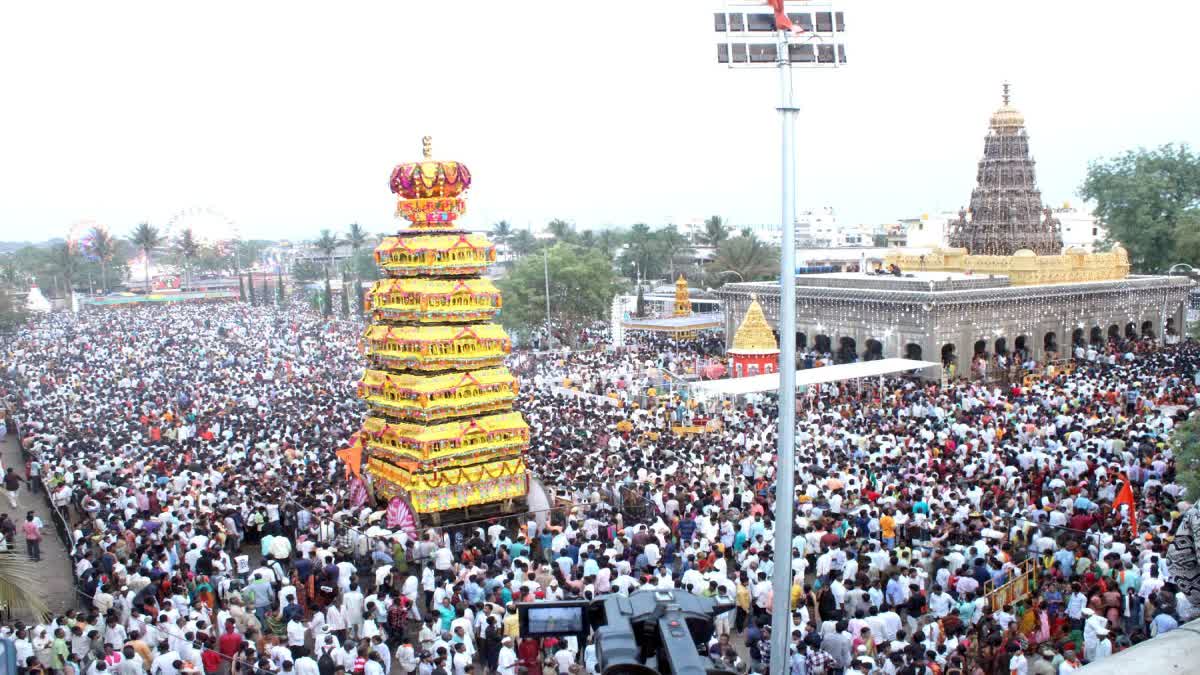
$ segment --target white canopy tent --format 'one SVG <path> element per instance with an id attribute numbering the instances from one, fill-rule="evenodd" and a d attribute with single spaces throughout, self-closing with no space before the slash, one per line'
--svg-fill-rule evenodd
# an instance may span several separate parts
<path id="1" fill-rule="evenodd" d="M 934 362 L 896 358 L 827 366 L 796 371 L 796 387 L 881 376 L 937 366 Z M 778 391 L 780 384 L 780 373 L 770 373 L 761 375 L 696 382 L 691 385 L 691 391 L 697 395 L 741 396 L 749 394 Z"/>

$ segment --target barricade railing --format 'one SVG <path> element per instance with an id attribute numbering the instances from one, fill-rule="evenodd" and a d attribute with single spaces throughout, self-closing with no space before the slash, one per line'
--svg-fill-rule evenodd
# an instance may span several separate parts
<path id="1" fill-rule="evenodd" d="M 1034 555 L 1018 564 L 1016 572 L 1003 585 L 997 586 L 990 580 L 984 584 L 983 589 L 985 598 L 988 605 L 994 612 L 1008 605 L 1014 605 L 1025 600 L 1031 596 L 1036 588 L 1037 582 L 1039 559 Z"/>

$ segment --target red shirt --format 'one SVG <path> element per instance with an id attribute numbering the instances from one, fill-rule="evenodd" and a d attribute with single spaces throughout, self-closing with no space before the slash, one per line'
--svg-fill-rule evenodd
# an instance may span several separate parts
<path id="1" fill-rule="evenodd" d="M 234 657 L 240 650 L 244 641 L 240 634 L 235 631 L 233 632 L 227 632 L 221 635 L 218 641 L 218 649 L 221 654 L 228 657 Z"/>

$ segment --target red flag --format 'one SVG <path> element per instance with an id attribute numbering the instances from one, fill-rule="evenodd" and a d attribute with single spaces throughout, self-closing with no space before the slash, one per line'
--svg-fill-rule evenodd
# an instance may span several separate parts
<path id="1" fill-rule="evenodd" d="M 1138 534 L 1136 508 L 1134 496 L 1129 479 L 1124 475 L 1120 475 L 1123 485 L 1112 504 L 1113 511 L 1118 511 L 1121 505 L 1128 505 L 1131 530 L 1133 536 L 1137 538 Z"/>
<path id="2" fill-rule="evenodd" d="M 772 8 L 774 12 L 775 25 L 777 30 L 787 30 L 797 33 L 801 33 L 805 32 L 803 28 L 794 25 L 786 13 L 784 6 L 785 0 L 766 0 Z"/>

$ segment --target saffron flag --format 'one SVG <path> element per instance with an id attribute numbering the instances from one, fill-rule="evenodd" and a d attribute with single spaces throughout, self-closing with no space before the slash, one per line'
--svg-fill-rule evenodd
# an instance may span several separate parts
<path id="1" fill-rule="evenodd" d="M 784 5 L 785 0 L 767 0 L 774 12 L 775 25 L 777 30 L 787 30 L 796 33 L 801 33 L 805 32 L 803 28 L 794 25 L 786 13 Z"/>
<path id="2" fill-rule="evenodd" d="M 1130 523 L 1132 535 L 1137 538 L 1138 533 L 1136 507 L 1134 496 L 1129 479 L 1124 475 L 1120 475 L 1123 485 L 1112 504 L 1113 511 L 1119 511 L 1120 505 L 1128 505 Z"/>
<path id="3" fill-rule="evenodd" d="M 358 433 L 351 437 L 349 446 L 338 450 L 336 456 L 346 464 L 347 476 L 351 474 L 361 479 L 361 467 L 363 452 L 363 448 L 360 442 Z"/>

